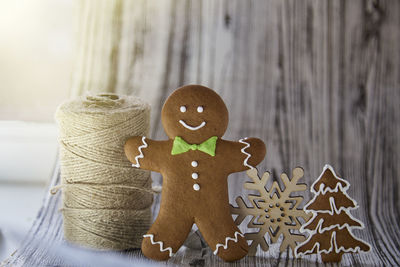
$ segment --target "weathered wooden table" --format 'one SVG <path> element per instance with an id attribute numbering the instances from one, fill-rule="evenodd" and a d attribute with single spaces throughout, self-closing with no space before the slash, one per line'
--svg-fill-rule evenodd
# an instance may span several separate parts
<path id="1" fill-rule="evenodd" d="M 183 84 L 200 83 L 215 89 L 225 101 L 230 112 L 230 124 L 225 138 L 234 139 L 249 136 L 261 137 L 267 143 L 267 157 L 259 166 L 259 171 L 269 170 L 276 177 L 282 172 L 290 173 L 295 166 L 302 166 L 305 171 L 305 182 L 310 185 L 317 177 L 326 163 L 330 163 L 340 175 L 351 183 L 349 194 L 361 207 L 351 213 L 364 222 L 367 228 L 354 234 L 373 245 L 370 253 L 356 255 L 345 254 L 342 265 L 377 266 L 400 265 L 400 180 L 399 162 L 400 150 L 400 1 L 315 1 L 279 0 L 257 1 L 185 1 L 181 0 L 161 1 L 96 1 L 96 8 L 89 2 L 81 3 L 80 14 L 81 33 L 79 42 L 81 50 L 72 88 L 74 95 L 86 90 L 135 94 L 152 103 L 152 138 L 160 139 L 165 137 L 160 122 L 160 109 L 165 98 L 176 88 Z M 9 260 L 10 265 L 68 265 L 69 259 L 56 257 L 39 244 L 53 245 L 62 240 L 62 219 L 59 210 L 60 195 L 47 197 L 33 227 L 22 246 Z M 182 251 L 167 263 L 187 265 L 280 265 L 308 266 L 318 264 L 315 256 L 294 260 L 272 246 L 270 251 L 229 264 L 212 255 L 208 249 Z M 247 176 L 243 173 L 229 177 L 230 196 L 231 204 L 237 195 L 243 195 L 242 185 Z M 140 260 L 144 265 L 140 251 L 130 251 L 130 261 Z M 58 183 L 57 167 L 51 185 Z M 152 175 L 157 184 L 162 178 L 157 174 Z M 158 196 L 153 209 L 157 210 Z M 84 50 L 96 46 L 95 50 Z"/>

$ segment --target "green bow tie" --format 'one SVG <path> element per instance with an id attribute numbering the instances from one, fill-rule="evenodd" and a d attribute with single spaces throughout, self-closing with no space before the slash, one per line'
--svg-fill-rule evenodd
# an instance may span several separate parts
<path id="1" fill-rule="evenodd" d="M 200 144 L 188 144 L 185 140 L 178 136 L 174 139 L 171 155 L 175 155 L 179 154 L 184 153 L 190 150 L 198 150 L 208 154 L 215 157 L 216 142 L 218 138 L 219 137 L 215 136 L 212 137 Z"/>

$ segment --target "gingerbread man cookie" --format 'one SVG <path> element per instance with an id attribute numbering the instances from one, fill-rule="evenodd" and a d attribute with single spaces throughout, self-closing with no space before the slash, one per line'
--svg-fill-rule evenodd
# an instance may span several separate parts
<path id="1" fill-rule="evenodd" d="M 187 237 L 194 223 L 197 225 L 207 243 L 216 255 L 227 261 L 237 260 L 245 256 L 248 251 L 248 245 L 243 235 L 233 221 L 230 210 L 227 177 L 231 173 L 243 171 L 253 168 L 263 160 L 266 152 L 265 144 L 259 139 L 254 138 L 242 139 L 236 142 L 221 139 L 228 125 L 228 111 L 222 99 L 211 89 L 197 85 L 189 85 L 177 89 L 166 101 L 162 110 L 162 123 L 169 139 L 164 141 L 157 141 L 138 136 L 130 138 L 125 145 L 125 154 L 134 167 L 159 172 L 163 175 L 162 195 L 159 215 L 149 231 L 144 237 L 142 244 L 142 251 L 145 256 L 157 260 L 166 260 L 177 252 Z"/>

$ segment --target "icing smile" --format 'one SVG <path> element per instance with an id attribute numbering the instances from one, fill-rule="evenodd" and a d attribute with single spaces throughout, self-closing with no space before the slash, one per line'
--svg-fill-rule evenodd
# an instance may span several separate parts
<path id="1" fill-rule="evenodd" d="M 187 124 L 182 120 L 179 120 L 179 123 L 186 128 L 193 131 L 197 130 L 205 126 L 206 124 L 206 123 L 204 120 L 200 125 L 193 127 L 195 126 L 191 126 Z"/>

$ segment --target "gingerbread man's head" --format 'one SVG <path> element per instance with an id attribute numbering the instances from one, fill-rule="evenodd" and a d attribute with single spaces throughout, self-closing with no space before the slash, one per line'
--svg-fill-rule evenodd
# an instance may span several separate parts
<path id="1" fill-rule="evenodd" d="M 213 136 L 222 137 L 226 130 L 228 125 L 228 111 L 225 104 L 219 95 L 212 90 L 206 87 L 198 85 L 189 85 L 177 89 L 172 93 L 166 101 L 162 109 L 161 117 L 163 126 L 168 137 L 173 139 L 178 135 L 188 142 L 193 143 L 200 143 Z"/>

